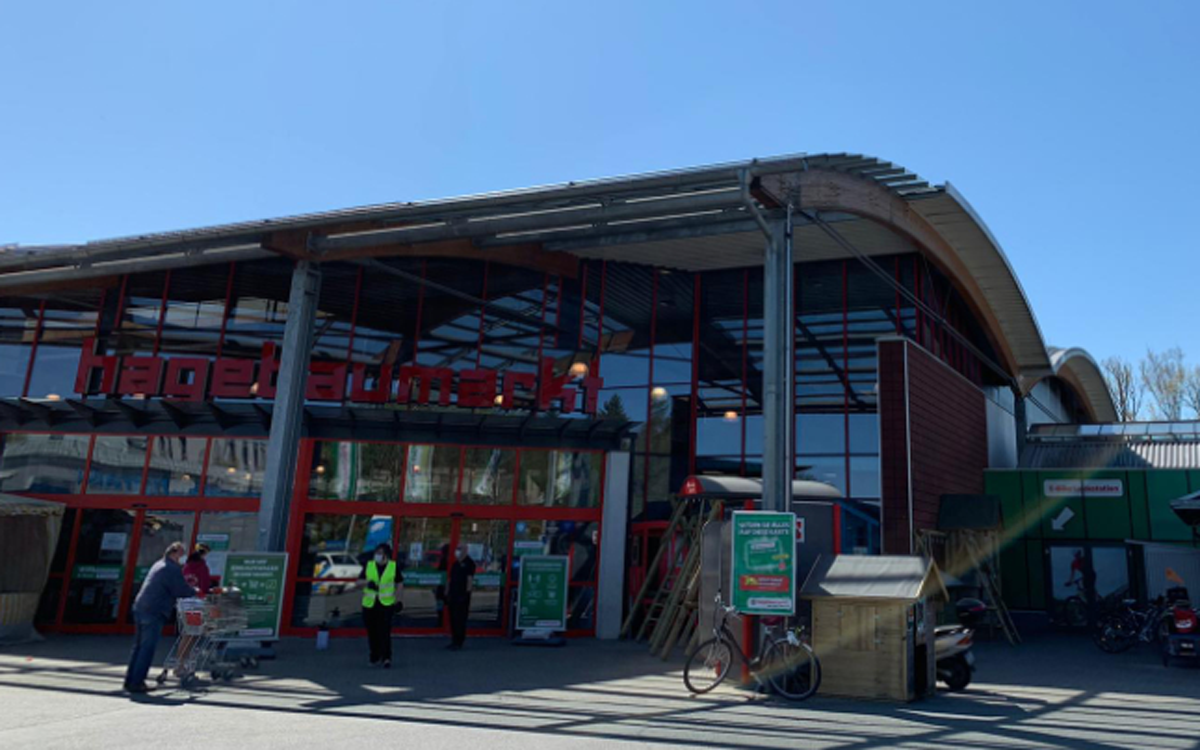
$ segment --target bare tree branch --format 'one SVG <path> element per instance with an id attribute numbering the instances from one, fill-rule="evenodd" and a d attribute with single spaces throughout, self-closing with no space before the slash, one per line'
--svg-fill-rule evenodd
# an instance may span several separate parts
<path id="1" fill-rule="evenodd" d="M 1185 383 L 1187 379 L 1187 372 L 1183 363 L 1184 357 L 1181 348 L 1176 347 L 1157 353 L 1148 349 L 1147 354 L 1140 364 L 1141 377 L 1144 388 L 1154 399 L 1154 416 L 1158 419 L 1172 421 L 1181 420 L 1185 401 Z"/>
<path id="2" fill-rule="evenodd" d="M 1195 368 L 1187 372 L 1184 389 L 1185 402 L 1195 414 L 1197 418 L 1200 418 L 1200 366 L 1196 366 Z"/>
<path id="3" fill-rule="evenodd" d="M 1110 392 L 1113 398 L 1118 420 L 1123 422 L 1138 420 L 1144 396 L 1144 389 L 1136 377 L 1132 364 L 1120 357 L 1114 356 L 1106 359 L 1102 364 Z M 1200 370 L 1198 368 L 1197 385 L 1200 386 Z"/>

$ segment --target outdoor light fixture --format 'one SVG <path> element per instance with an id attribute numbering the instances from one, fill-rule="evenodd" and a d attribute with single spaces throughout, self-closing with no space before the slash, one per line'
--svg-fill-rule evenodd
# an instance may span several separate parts
<path id="1" fill-rule="evenodd" d="M 732 410 L 725 412 L 724 417 L 725 421 L 736 421 L 738 418 L 738 413 Z"/>
<path id="2" fill-rule="evenodd" d="M 413 472 L 415 473 L 419 473 L 421 472 L 421 468 L 419 464 L 414 464 L 413 468 Z"/>
<path id="3" fill-rule="evenodd" d="M 570 368 L 569 373 L 572 378 L 579 379 L 586 377 L 589 373 L 589 368 L 586 362 L 576 362 Z"/>
<path id="4" fill-rule="evenodd" d="M 51 393 L 46 395 L 46 400 L 53 401 L 57 401 L 61 400 L 61 396 L 59 394 Z"/>
<path id="5" fill-rule="evenodd" d="M 251 385 L 251 386 L 249 391 L 251 395 L 257 395 L 258 389 L 258 383 L 256 382 Z"/>
<path id="6" fill-rule="evenodd" d="M 503 405 L 503 395 L 495 395 L 494 402 L 495 406 L 499 407 Z"/>
<path id="7" fill-rule="evenodd" d="M 249 481 L 253 478 L 251 473 L 247 472 L 244 476 L 245 480 Z"/>
<path id="8" fill-rule="evenodd" d="M 227 473 L 232 475 L 236 473 L 237 471 L 236 467 L 231 466 L 227 468 Z"/>
<path id="9" fill-rule="evenodd" d="M 191 481 L 191 475 L 186 473 L 181 476 L 182 481 Z"/>
<path id="10" fill-rule="evenodd" d="M 323 475 L 326 471 L 326 467 L 323 465 L 318 465 L 315 470 L 318 475 Z"/>
<path id="11" fill-rule="evenodd" d="M 666 389 L 662 387 L 656 387 L 652 389 L 651 394 L 652 398 L 656 400 L 660 400 L 667 397 L 668 393 Z"/>

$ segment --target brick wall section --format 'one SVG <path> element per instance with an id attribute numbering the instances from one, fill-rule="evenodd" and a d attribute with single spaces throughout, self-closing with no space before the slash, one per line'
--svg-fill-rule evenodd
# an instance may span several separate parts
<path id="1" fill-rule="evenodd" d="M 879 343 L 881 470 L 883 517 L 883 546 L 886 554 L 910 553 L 908 503 L 909 481 L 909 450 L 911 457 L 914 529 L 935 529 L 942 494 L 982 494 L 983 474 L 988 462 L 986 408 L 983 392 L 913 342 L 886 340 Z M 908 431 L 905 412 L 905 348 L 908 352 Z"/>

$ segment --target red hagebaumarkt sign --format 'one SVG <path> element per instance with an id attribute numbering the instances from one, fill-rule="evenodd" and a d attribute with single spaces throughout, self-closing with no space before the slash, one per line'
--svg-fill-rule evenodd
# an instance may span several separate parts
<path id="1" fill-rule="evenodd" d="M 518 397 L 535 402 L 537 410 L 557 409 L 566 414 L 574 411 L 582 395 L 581 412 L 594 415 L 603 379 L 590 376 L 575 380 L 568 375 L 554 375 L 554 359 L 545 357 L 540 364 L 539 373 L 498 371 L 485 369 L 464 370 L 414 365 L 384 366 L 368 388 L 367 365 L 332 361 L 310 361 L 306 392 L 307 400 L 362 403 L 430 404 L 435 385 L 437 405 L 450 406 L 452 392 L 457 394 L 455 405 L 465 408 L 513 408 Z M 146 396 L 198 402 L 213 398 L 274 399 L 280 350 L 276 343 L 264 343 L 260 360 L 226 358 L 129 356 L 99 354 L 97 342 L 91 338 L 84 340 L 74 391 L 82 395 Z M 98 387 L 92 387 L 98 372 Z M 347 395 L 347 373 L 351 376 Z"/>

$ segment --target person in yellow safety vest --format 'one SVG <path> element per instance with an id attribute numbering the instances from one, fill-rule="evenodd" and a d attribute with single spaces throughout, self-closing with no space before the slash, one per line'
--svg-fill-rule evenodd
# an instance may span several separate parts
<path id="1" fill-rule="evenodd" d="M 392 659 L 391 630 L 399 593 L 403 585 L 397 580 L 397 566 L 393 558 L 391 546 L 383 542 L 375 550 L 373 558 L 365 564 L 361 577 L 366 582 L 363 588 L 363 619 L 368 635 L 370 662 L 372 666 L 380 664 L 385 668 L 390 668 Z"/>

